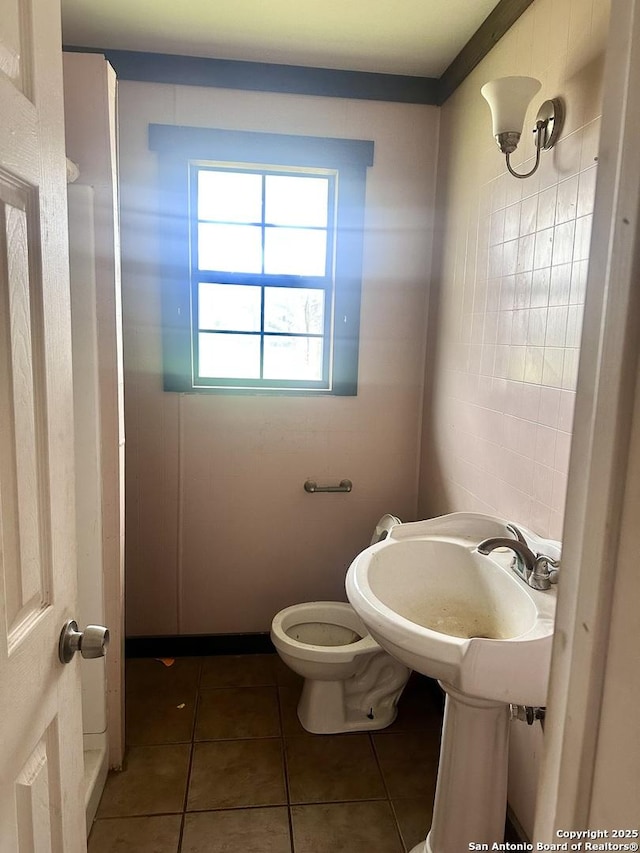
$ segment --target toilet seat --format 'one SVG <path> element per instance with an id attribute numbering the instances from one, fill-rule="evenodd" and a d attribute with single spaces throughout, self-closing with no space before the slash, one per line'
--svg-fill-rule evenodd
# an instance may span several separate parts
<path id="1" fill-rule="evenodd" d="M 348 603 L 334 601 L 320 601 L 298 604 L 284 609 L 275 616 L 272 623 L 272 640 L 277 649 L 294 654 L 300 659 L 309 661 L 335 663 L 347 662 L 362 654 L 380 649 L 378 645 L 368 632 L 363 622 Z M 360 636 L 360 640 L 342 645 L 320 645 L 303 642 L 292 637 L 289 632 L 296 625 L 315 623 L 337 626 L 348 629 Z"/>

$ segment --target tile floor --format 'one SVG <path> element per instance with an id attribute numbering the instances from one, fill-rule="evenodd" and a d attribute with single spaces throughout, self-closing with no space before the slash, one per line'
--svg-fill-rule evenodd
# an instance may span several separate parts
<path id="1" fill-rule="evenodd" d="M 429 828 L 439 748 L 441 707 L 434 683 L 414 675 L 401 698 L 396 723 L 381 732 L 317 736 L 304 732 L 295 715 L 301 682 L 274 654 L 176 659 L 170 668 L 154 659 L 132 659 L 127 662 L 127 757 L 124 771 L 109 777 L 89 839 L 89 853 L 302 853 L 404 853 L 425 836 Z"/>

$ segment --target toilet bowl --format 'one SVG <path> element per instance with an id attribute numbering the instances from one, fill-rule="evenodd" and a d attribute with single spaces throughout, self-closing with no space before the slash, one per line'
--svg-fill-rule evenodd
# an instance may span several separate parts
<path id="1" fill-rule="evenodd" d="M 397 702 L 410 674 L 410 669 L 395 660 L 378 645 L 349 603 L 330 601 L 316 601 L 287 607 L 274 616 L 271 629 L 271 640 L 284 663 L 305 679 L 298 707 L 298 716 L 303 727 L 309 732 L 321 734 L 381 729 L 392 723 L 397 713 Z M 392 526 L 401 522 L 393 516 L 385 515 L 376 526 L 370 545 L 386 538 Z"/>

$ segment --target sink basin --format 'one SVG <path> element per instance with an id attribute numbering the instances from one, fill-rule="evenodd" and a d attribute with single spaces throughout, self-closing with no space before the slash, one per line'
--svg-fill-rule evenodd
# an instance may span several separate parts
<path id="1" fill-rule="evenodd" d="M 514 554 L 508 549 L 485 556 L 476 551 L 477 544 L 485 538 L 497 536 L 512 538 L 505 521 L 474 513 L 457 513 L 425 521 L 396 526 L 387 539 L 363 551 L 353 562 L 346 576 L 347 598 L 380 645 L 406 665 L 430 677 L 436 678 L 469 696 L 500 702 L 539 706 L 546 703 L 556 599 L 555 587 L 543 592 L 532 589 L 509 568 Z M 533 548 L 558 558 L 559 543 L 541 539 L 523 529 Z"/>

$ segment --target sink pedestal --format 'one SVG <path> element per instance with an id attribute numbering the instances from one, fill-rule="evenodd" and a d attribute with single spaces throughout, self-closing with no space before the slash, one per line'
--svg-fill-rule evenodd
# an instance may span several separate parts
<path id="1" fill-rule="evenodd" d="M 411 853 L 456 853 L 469 850 L 469 843 L 491 843 L 503 841 L 506 812 L 509 721 L 509 705 L 464 695 L 446 683 L 439 682 L 446 694 L 445 710 L 432 825 L 426 840 L 414 847 Z"/>

